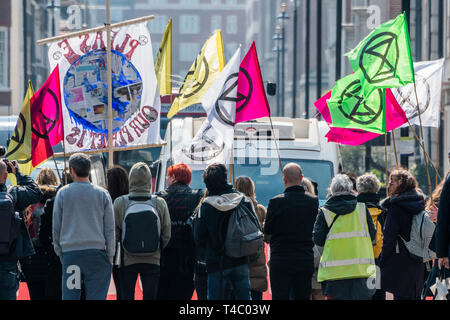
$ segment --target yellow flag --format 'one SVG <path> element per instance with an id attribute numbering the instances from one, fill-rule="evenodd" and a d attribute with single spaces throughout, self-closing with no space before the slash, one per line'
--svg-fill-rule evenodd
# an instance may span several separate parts
<path id="1" fill-rule="evenodd" d="M 196 103 L 200 103 L 204 95 L 223 70 L 225 63 L 222 38 L 220 29 L 218 30 L 207 40 L 187 74 L 177 97 L 173 103 L 167 117 L 171 118 L 178 112 Z"/>
<path id="2" fill-rule="evenodd" d="M 172 83 L 171 79 L 172 71 L 172 19 L 170 19 L 167 26 L 161 42 L 160 46 L 155 62 L 155 68 L 158 86 L 161 95 L 167 95 L 172 94 Z"/>
<path id="3" fill-rule="evenodd" d="M 5 157 L 9 160 L 15 160 L 18 162 L 20 171 L 24 174 L 30 175 L 34 168 L 32 165 L 31 156 L 31 148 L 32 144 L 31 133 L 31 120 L 30 111 L 31 99 L 35 93 L 30 82 L 24 101 L 23 106 L 21 111 L 12 137 L 8 147 L 8 152 Z M 10 174 L 8 178 L 12 184 L 16 184 L 16 180 L 14 175 Z"/>

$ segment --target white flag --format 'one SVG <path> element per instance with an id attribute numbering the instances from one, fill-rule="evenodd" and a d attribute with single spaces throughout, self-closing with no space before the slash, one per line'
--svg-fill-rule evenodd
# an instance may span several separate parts
<path id="1" fill-rule="evenodd" d="M 186 163 L 194 170 L 202 170 L 212 163 L 220 163 L 227 165 L 231 163 L 232 150 L 234 139 L 234 127 L 237 96 L 237 84 L 240 61 L 241 50 L 239 47 L 233 56 L 223 70 L 218 78 L 209 89 L 202 100 L 202 104 L 207 114 L 207 118 L 198 132 L 191 142 L 187 144 L 181 144 L 179 148 L 174 153 L 174 163 Z"/>
<path id="2" fill-rule="evenodd" d="M 106 44 L 106 31 L 105 31 L 62 40 L 49 45 L 48 56 L 51 69 L 59 64 L 66 152 L 72 152 L 106 148 L 108 141 L 108 104 L 107 93 Z M 113 126 L 113 144 L 114 148 L 156 144 L 161 143 L 160 134 L 160 102 L 154 65 L 151 39 L 145 22 L 137 24 L 113 29 L 111 33 L 111 50 Z"/>
<path id="3" fill-rule="evenodd" d="M 414 63 L 415 76 L 415 80 L 417 91 L 417 96 L 419 101 L 420 115 L 423 127 L 439 127 L 439 118 L 441 102 L 441 93 L 444 62 L 444 58 L 437 60 Z M 408 119 L 411 124 L 420 125 L 416 96 L 414 89 L 414 84 L 409 84 L 403 87 L 391 89 L 399 104 L 405 112 Z M 402 126 L 407 127 L 408 123 Z"/>

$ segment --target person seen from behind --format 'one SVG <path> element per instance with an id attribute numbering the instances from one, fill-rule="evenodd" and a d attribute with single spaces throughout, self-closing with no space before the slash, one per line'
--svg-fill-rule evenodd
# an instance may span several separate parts
<path id="1" fill-rule="evenodd" d="M 321 286 L 317 279 L 318 268 L 319 266 L 321 254 L 319 249 L 315 244 L 313 248 L 314 256 L 314 272 L 312 277 L 312 281 L 311 300 L 325 300 L 325 296 L 322 293 Z M 303 177 L 301 184 L 305 190 L 305 193 L 308 193 L 317 196 L 316 192 L 316 188 L 311 180 L 307 177 Z"/>
<path id="2" fill-rule="evenodd" d="M 320 208 L 314 227 L 313 235 L 315 244 L 323 249 L 318 272 L 318 281 L 322 283 L 322 290 L 329 300 L 369 300 L 375 292 L 375 286 L 368 285 L 374 283 L 376 270 L 372 244 L 376 233 L 371 216 L 364 203 L 358 203 L 351 180 L 347 175 L 339 174 L 332 179 L 329 189 L 330 195 L 323 207 Z"/>
<path id="3" fill-rule="evenodd" d="M 43 212 L 41 216 L 39 230 L 39 241 L 47 258 L 45 294 L 45 300 L 62 300 L 62 266 L 59 257 L 56 255 L 53 244 L 53 236 L 52 232 L 53 226 L 53 210 L 57 192 L 64 186 L 67 180 L 67 184 L 73 182 L 69 169 L 65 169 L 62 174 L 62 181 L 55 191 L 55 195 L 47 200 L 43 208 Z"/>
<path id="4" fill-rule="evenodd" d="M 114 165 L 112 168 L 108 169 L 106 175 L 107 189 L 111 197 L 113 204 L 116 199 L 121 196 L 125 195 L 129 193 L 129 180 L 128 173 L 122 166 L 118 165 Z M 122 300 L 119 273 L 119 266 L 123 257 L 120 257 L 121 250 L 117 250 L 116 251 L 114 261 L 112 273 L 115 286 L 116 290 L 116 300 Z M 117 249 L 117 242 L 120 240 L 116 238 L 116 249 Z"/>
<path id="5" fill-rule="evenodd" d="M 165 200 L 152 194 L 152 177 L 150 169 L 145 163 L 139 162 L 132 166 L 129 175 L 129 194 L 118 197 L 114 203 L 115 224 L 116 236 L 121 242 L 121 250 L 124 257 L 119 269 L 120 284 L 123 300 L 134 300 L 135 287 L 139 274 L 142 285 L 144 300 L 155 300 L 157 296 L 158 284 L 160 276 L 160 262 L 161 252 L 167 245 L 171 236 L 170 217 Z"/>
<path id="6" fill-rule="evenodd" d="M 247 256 L 236 258 L 225 255 L 225 240 L 227 231 L 228 223 L 233 212 L 237 206 L 242 205 L 254 213 L 251 201 L 246 199 L 244 195 L 235 190 L 227 181 L 227 168 L 222 164 L 212 164 L 204 171 L 203 180 L 208 191 L 207 196 L 201 205 L 198 219 L 198 225 L 194 233 L 196 245 L 205 249 L 206 265 L 208 276 L 208 300 L 223 300 L 227 283 L 231 283 L 235 299 L 240 300 L 250 300 L 250 282 Z"/>
<path id="7" fill-rule="evenodd" d="M 161 270 L 158 293 L 158 300 L 191 300 L 194 290 L 194 270 L 196 262 L 195 253 L 195 246 L 192 229 L 189 220 L 203 195 L 202 189 L 191 189 L 189 186 L 192 176 L 192 171 L 188 165 L 181 163 L 170 166 L 167 171 L 166 184 L 167 188 L 156 194 L 165 200 L 167 204 L 170 216 L 171 226 L 171 238 L 168 244 L 161 253 Z"/>
<path id="8" fill-rule="evenodd" d="M 249 256 L 249 268 L 251 291 L 251 296 L 252 300 L 262 300 L 263 296 L 263 292 L 267 291 L 268 285 L 267 276 L 268 272 L 267 270 L 265 250 L 264 246 L 261 246 L 260 250 L 253 256 Z M 251 200 L 262 229 L 263 229 L 266 215 L 266 211 L 265 207 L 256 201 L 255 188 L 253 180 L 247 176 L 239 176 L 235 182 L 236 190 L 242 193 Z"/>
<path id="9" fill-rule="evenodd" d="M 314 257 L 312 232 L 317 213 L 319 203 L 317 197 L 310 193 L 306 193 L 301 184 L 303 177 L 302 169 L 297 163 L 290 163 L 284 166 L 282 173 L 285 189 L 283 193 L 273 198 L 269 201 L 264 229 L 264 233 L 270 245 L 269 275 L 273 300 L 289 300 L 292 292 L 293 300 L 310 300 L 312 287 L 312 276 L 314 272 Z"/>
<path id="10" fill-rule="evenodd" d="M 389 197 L 381 201 L 381 206 L 386 212 L 386 217 L 383 230 L 383 243 L 380 258 L 381 280 L 381 288 L 384 290 L 393 294 L 395 300 L 416 300 L 420 299 L 424 283 L 424 264 L 422 260 L 417 260 L 411 256 L 402 239 L 409 242 L 411 231 L 413 216 L 422 212 L 425 208 L 425 196 L 418 187 L 417 179 L 407 170 L 403 169 L 396 169 L 390 173 L 388 189 Z"/>
<path id="11" fill-rule="evenodd" d="M 376 230 L 376 235 L 375 244 L 373 245 L 375 262 L 379 268 L 379 257 L 381 253 L 383 239 L 383 235 L 382 231 L 385 218 L 385 213 L 379 205 L 380 199 L 379 191 L 380 189 L 380 180 L 372 173 L 367 173 L 358 177 L 356 181 L 356 188 L 358 193 L 357 198 L 357 202 L 364 203 L 369 211 Z M 380 288 L 377 288 L 376 292 L 372 298 L 372 300 L 385 300 L 386 292 Z"/>
<path id="12" fill-rule="evenodd" d="M 42 194 L 38 186 L 32 178 L 21 173 L 16 161 L 10 161 L 7 165 L 3 159 L 0 160 L 0 300 L 16 300 L 16 295 L 19 285 L 19 271 L 18 264 L 19 260 L 35 254 L 33 246 L 23 218 L 18 216 L 15 212 L 21 212 L 31 205 L 40 201 Z M 6 182 L 8 178 L 8 169 L 16 176 L 17 186 L 6 186 Z"/>
<path id="13" fill-rule="evenodd" d="M 91 162 L 87 155 L 80 153 L 75 153 L 69 159 L 69 167 L 73 182 L 60 189 L 56 196 L 53 213 L 53 243 L 55 251 L 62 261 L 62 300 L 79 300 L 81 296 L 81 279 L 83 279 L 85 290 L 86 300 L 106 300 L 111 278 L 112 266 L 115 251 L 114 214 L 111 198 L 107 190 L 92 184 L 89 180 L 89 175 L 91 168 Z"/>

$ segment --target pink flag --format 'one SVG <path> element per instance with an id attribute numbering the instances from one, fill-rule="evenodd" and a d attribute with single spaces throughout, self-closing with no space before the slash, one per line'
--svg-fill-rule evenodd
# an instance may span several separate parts
<path id="1" fill-rule="evenodd" d="M 45 128 L 40 129 L 42 135 L 47 136 L 51 146 L 54 146 L 63 140 L 64 135 L 63 128 L 63 122 L 61 104 L 61 99 L 59 75 L 59 69 L 57 65 L 41 88 L 34 94 L 34 101 L 31 108 L 31 114 L 38 112 L 42 115 L 45 123 Z"/>
<path id="2" fill-rule="evenodd" d="M 44 84 L 34 95 L 31 100 L 30 110 L 31 118 L 32 140 L 32 164 L 35 167 L 50 157 L 53 153 L 52 146 L 57 145 L 63 138 L 63 126 L 61 105 L 59 71 L 57 65 L 51 74 Z"/>
<path id="3" fill-rule="evenodd" d="M 373 133 L 358 129 L 350 129 L 330 127 L 330 130 L 326 136 L 329 142 L 334 142 L 347 145 L 357 146 L 380 136 L 380 134 Z M 407 119 L 404 111 L 398 104 L 390 89 L 386 89 L 386 128 L 387 132 L 394 130 L 407 122 Z M 329 124 L 333 123 L 331 117 L 326 101 L 331 98 L 331 90 L 317 101 L 314 104 L 325 120 Z"/>
<path id="4" fill-rule="evenodd" d="M 266 95 L 263 82 L 255 44 L 255 42 L 253 42 L 249 50 L 240 65 L 240 70 L 238 76 L 238 81 L 236 113 L 235 123 L 243 122 L 270 116 L 270 109 Z"/>

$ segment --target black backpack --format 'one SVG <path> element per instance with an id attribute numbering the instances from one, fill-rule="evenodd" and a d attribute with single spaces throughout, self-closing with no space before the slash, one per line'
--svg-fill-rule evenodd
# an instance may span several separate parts
<path id="1" fill-rule="evenodd" d="M 152 254 L 160 248 L 160 243 L 161 225 L 159 215 L 156 209 L 156 197 L 133 197 L 125 196 L 125 212 L 122 227 L 122 247 L 129 255 L 143 256 L 147 256 Z"/>
<path id="2" fill-rule="evenodd" d="M 16 240 L 19 234 L 20 228 L 20 222 L 15 218 L 14 203 L 13 197 L 9 193 L 5 192 L 0 192 L 0 255 L 6 255 L 10 254 L 14 241 Z"/>

